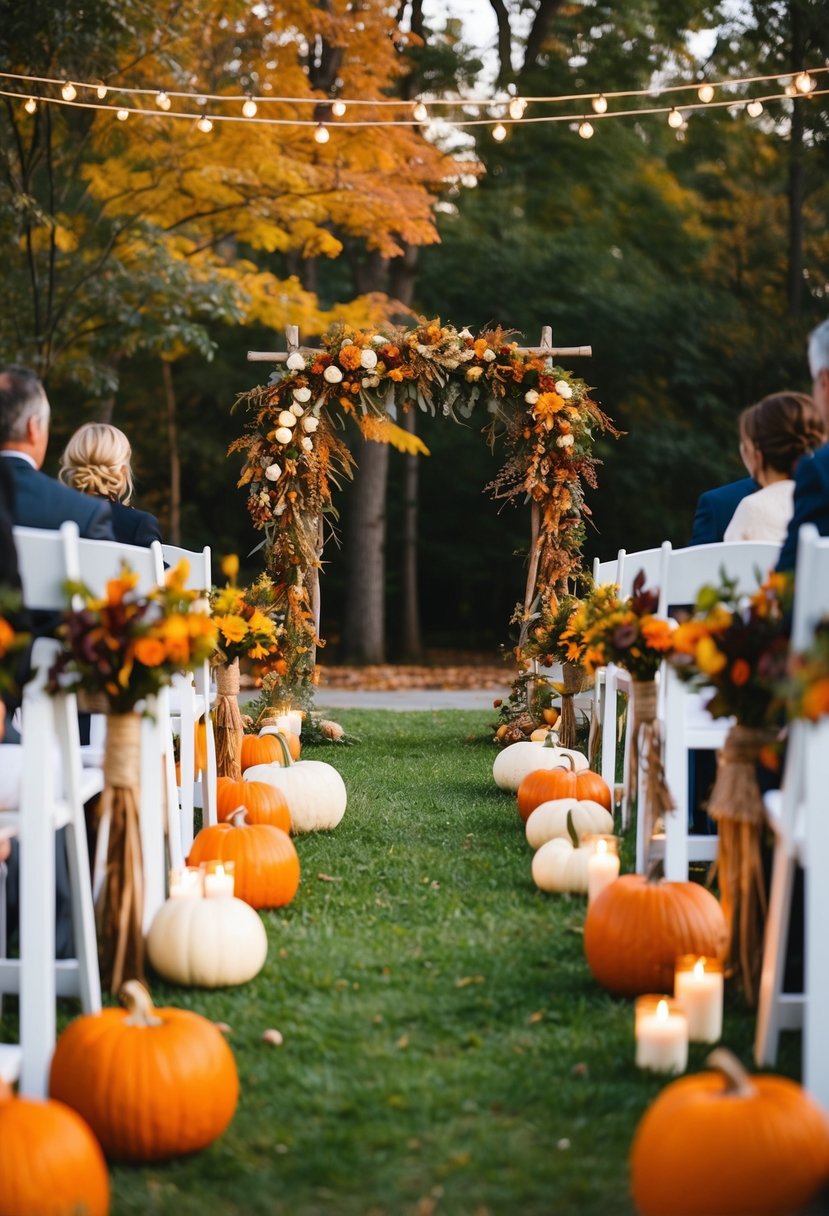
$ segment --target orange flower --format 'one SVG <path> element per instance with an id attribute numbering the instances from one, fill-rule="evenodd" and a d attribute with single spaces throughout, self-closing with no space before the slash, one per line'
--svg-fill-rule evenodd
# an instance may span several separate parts
<path id="1" fill-rule="evenodd" d="M 731 677 L 733 684 L 737 687 L 742 687 L 747 683 L 751 675 L 751 669 L 749 664 L 744 658 L 738 658 L 733 663 L 731 669 Z"/>
<path id="2" fill-rule="evenodd" d="M 563 398 L 557 392 L 547 392 L 542 394 L 534 405 L 532 411 L 535 418 L 544 420 L 550 419 L 563 408 L 565 403 Z"/>
<path id="3" fill-rule="evenodd" d="M 401 382 L 404 378 L 404 372 L 402 368 L 393 368 L 388 372 L 389 379 L 390 379 L 396 382 Z"/>
<path id="4" fill-rule="evenodd" d="M 107 599 L 110 604 L 119 605 L 123 602 L 124 596 L 131 590 L 137 586 L 138 580 L 138 575 L 134 573 L 124 570 L 119 578 L 107 581 L 106 588 Z"/>
<path id="5" fill-rule="evenodd" d="M 823 677 L 807 687 L 804 693 L 802 709 L 803 716 L 812 721 L 816 720 L 829 712 L 829 677 Z"/>
<path id="6" fill-rule="evenodd" d="M 650 649 L 660 652 L 666 652 L 671 649 L 673 631 L 668 621 L 650 616 L 642 617 L 641 628 L 642 636 Z"/>
<path id="7" fill-rule="evenodd" d="M 483 357 L 488 345 L 486 340 L 482 338 L 479 338 L 473 342 L 473 349 L 477 358 L 483 358 Z"/>
<path id="8" fill-rule="evenodd" d="M 4 655 L 13 641 L 16 633 L 5 618 L 0 617 L 0 658 Z"/>
<path id="9" fill-rule="evenodd" d="M 341 348 L 338 357 L 338 361 L 343 368 L 350 370 L 354 370 L 360 367 L 361 363 L 361 350 L 356 346 L 352 344 Z"/>
<path id="10" fill-rule="evenodd" d="M 162 641 L 153 637 L 147 637 L 136 640 L 134 648 L 134 654 L 136 661 L 147 667 L 159 666 L 164 660 L 166 656 L 166 650 Z"/>
<path id="11" fill-rule="evenodd" d="M 168 658 L 174 662 L 186 664 L 190 656 L 190 637 L 187 617 L 181 614 L 173 614 L 159 624 L 154 634 L 164 642 Z"/>

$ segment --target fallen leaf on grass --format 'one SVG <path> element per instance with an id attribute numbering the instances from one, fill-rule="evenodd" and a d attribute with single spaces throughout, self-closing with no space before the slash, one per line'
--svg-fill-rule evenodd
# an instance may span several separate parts
<path id="1" fill-rule="evenodd" d="M 323 873 L 318 873 L 317 879 L 324 882 L 335 882 L 340 881 L 340 878 Z"/>
<path id="2" fill-rule="evenodd" d="M 269 1028 L 264 1031 L 262 1035 L 262 1040 L 269 1045 L 278 1046 L 283 1045 L 283 1036 L 279 1030 L 274 1028 Z"/>
<path id="3" fill-rule="evenodd" d="M 406 1035 L 402 1035 L 397 1041 L 395 1045 L 398 1049 L 404 1049 L 408 1047 L 409 1043 L 409 1037 Z"/>
<path id="4" fill-rule="evenodd" d="M 528 1020 L 528 1024 L 534 1024 L 540 1022 L 544 1017 L 544 1011 L 535 1011 L 529 1015 Z"/>
<path id="5" fill-rule="evenodd" d="M 455 981 L 455 988 L 464 988 L 472 985 L 485 983 L 485 977 L 481 975 L 474 976 L 467 976 Z"/>

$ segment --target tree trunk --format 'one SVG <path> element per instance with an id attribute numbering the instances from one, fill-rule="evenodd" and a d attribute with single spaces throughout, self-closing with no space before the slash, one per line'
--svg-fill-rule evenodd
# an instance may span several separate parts
<path id="1" fill-rule="evenodd" d="M 386 488 L 389 454 L 388 445 L 358 439 L 353 446 L 359 469 L 356 481 L 346 540 L 346 553 L 348 576 L 343 632 L 342 657 L 347 662 L 362 664 L 382 663 L 385 659 L 385 588 Z"/>
<path id="2" fill-rule="evenodd" d="M 419 470 L 420 456 L 407 454 L 404 458 L 402 546 L 402 594 L 401 617 L 401 657 L 405 662 L 418 663 L 422 661 L 423 653 L 419 607 L 418 560 Z M 414 409 L 410 409 L 400 420 L 404 428 L 413 434 L 416 429 L 416 415 Z"/>
<path id="3" fill-rule="evenodd" d="M 177 407 L 171 365 L 167 360 L 162 360 L 162 373 L 166 405 L 166 416 L 168 441 L 170 476 L 169 536 L 171 544 L 181 545 L 181 470 L 177 420 Z"/>
<path id="4" fill-rule="evenodd" d="M 804 163 L 804 131 L 803 100 L 793 100 L 789 148 L 788 201 L 788 253 L 787 298 L 789 316 L 794 318 L 800 315 L 802 308 L 803 282 L 803 247 Z M 795 3 L 790 8 L 792 44 L 792 67 L 795 72 L 802 70 L 804 63 L 804 41 L 800 11 Z"/>

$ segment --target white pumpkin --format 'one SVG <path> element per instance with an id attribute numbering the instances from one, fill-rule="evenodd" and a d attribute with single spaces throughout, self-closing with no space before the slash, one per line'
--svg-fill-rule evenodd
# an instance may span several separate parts
<path id="1" fill-rule="evenodd" d="M 166 980 L 183 985 L 212 988 L 245 983 L 259 973 L 267 958 L 267 934 L 259 915 L 246 903 L 233 897 L 215 898 L 182 897 L 168 900 L 159 910 L 153 920 L 147 940 L 148 957 L 156 971 Z"/>
<path id="2" fill-rule="evenodd" d="M 262 781 L 279 788 L 287 801 L 293 833 L 298 833 L 333 829 L 339 824 L 345 812 L 347 801 L 346 787 L 340 774 L 334 767 L 322 761 L 302 760 L 294 762 L 289 760 L 282 765 L 275 763 L 251 766 L 243 774 L 245 781 Z"/>
<path id="3" fill-rule="evenodd" d="M 576 772 L 583 771 L 589 767 L 587 758 L 581 753 L 573 750 L 561 748 L 554 742 L 557 737 L 554 732 L 547 732 L 546 742 L 518 742 L 505 747 L 496 757 L 493 766 L 493 775 L 496 785 L 501 789 L 516 793 L 523 779 L 531 772 L 538 769 L 553 768 L 566 762 L 567 757 L 571 758 Z"/>
<path id="4" fill-rule="evenodd" d="M 575 848 L 569 838 L 557 837 L 542 844 L 532 858 L 532 877 L 537 887 L 542 891 L 560 893 L 566 892 L 586 894 L 588 890 L 588 860 L 591 854 L 591 849 L 587 847 Z"/>
<path id="5" fill-rule="evenodd" d="M 568 838 L 568 813 L 572 816 L 573 828 L 580 841 L 586 833 L 612 834 L 614 830 L 613 816 L 596 801 L 564 798 L 543 802 L 532 811 L 527 820 L 525 830 L 527 841 L 534 850 L 555 838 Z"/>

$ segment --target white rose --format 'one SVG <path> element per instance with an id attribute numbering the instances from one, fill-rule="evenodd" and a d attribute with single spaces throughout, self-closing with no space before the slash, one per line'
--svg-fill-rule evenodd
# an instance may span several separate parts
<path id="1" fill-rule="evenodd" d="M 353 345 L 353 341 L 349 338 L 344 338 L 341 343 L 341 348 L 348 346 Z"/>
<path id="2" fill-rule="evenodd" d="M 303 356 L 298 352 L 292 352 L 288 357 L 286 364 L 287 368 L 292 371 L 299 371 L 304 370 L 306 366 L 306 362 Z"/>
<path id="3" fill-rule="evenodd" d="M 290 411 L 294 417 L 298 418 L 302 416 L 304 412 L 302 405 L 295 403 L 290 406 Z"/>
<path id="4" fill-rule="evenodd" d="M 562 449 L 571 447 L 574 443 L 574 436 L 571 434 L 565 434 L 559 436 L 556 441 L 557 446 Z"/>
<path id="5" fill-rule="evenodd" d="M 290 410 L 284 410 L 279 413 L 277 421 L 280 428 L 293 428 L 296 423 L 296 417 Z"/>
<path id="6" fill-rule="evenodd" d="M 383 335 L 375 334 L 371 340 L 372 344 L 378 346 L 386 344 L 386 339 Z"/>
<path id="7" fill-rule="evenodd" d="M 341 382 L 343 378 L 342 373 L 339 368 L 334 365 L 330 365 L 325 368 L 323 375 L 325 380 L 331 384 L 336 384 Z"/>
<path id="8" fill-rule="evenodd" d="M 279 427 L 274 433 L 274 437 L 275 441 L 283 445 L 285 445 L 291 442 L 293 437 L 292 432 L 288 427 Z"/>
<path id="9" fill-rule="evenodd" d="M 373 375 L 371 376 L 363 377 L 361 381 L 362 387 L 367 388 L 377 387 L 380 381 L 378 375 Z"/>
<path id="10" fill-rule="evenodd" d="M 293 391 L 293 397 L 296 402 L 304 404 L 310 401 L 312 395 L 310 390 L 306 387 L 301 387 Z"/>
<path id="11" fill-rule="evenodd" d="M 458 335 L 462 339 L 471 339 L 473 335 L 469 329 L 465 327 Z"/>
<path id="12" fill-rule="evenodd" d="M 496 359 L 496 355 L 494 351 L 489 348 L 486 348 L 483 354 L 483 359 L 488 362 L 492 362 Z"/>
<path id="13" fill-rule="evenodd" d="M 309 434 L 313 433 L 318 429 L 319 423 L 319 419 L 311 414 L 302 419 L 302 429 Z"/>
<path id="14" fill-rule="evenodd" d="M 565 381 L 561 380 L 555 383 L 555 390 L 557 394 L 565 400 L 570 399 L 573 395 L 573 391 L 570 385 Z"/>
<path id="15" fill-rule="evenodd" d="M 473 366 L 466 370 L 465 378 L 469 381 L 477 381 L 483 374 L 483 369 L 479 366 Z"/>
<path id="16" fill-rule="evenodd" d="M 362 368 L 370 370 L 377 366 L 377 355 L 373 350 L 366 348 L 361 351 L 360 363 Z"/>
<path id="17" fill-rule="evenodd" d="M 265 469 L 264 475 L 267 480 L 274 481 L 278 480 L 281 475 L 281 466 L 277 463 L 273 463 Z"/>
<path id="18" fill-rule="evenodd" d="M 304 451 L 309 452 L 313 449 L 313 444 L 311 438 L 306 436 L 301 439 L 301 446 Z"/>
<path id="19" fill-rule="evenodd" d="M 534 405 L 539 399 L 539 395 L 537 391 L 531 389 L 525 394 L 524 399 L 527 404 Z"/>

